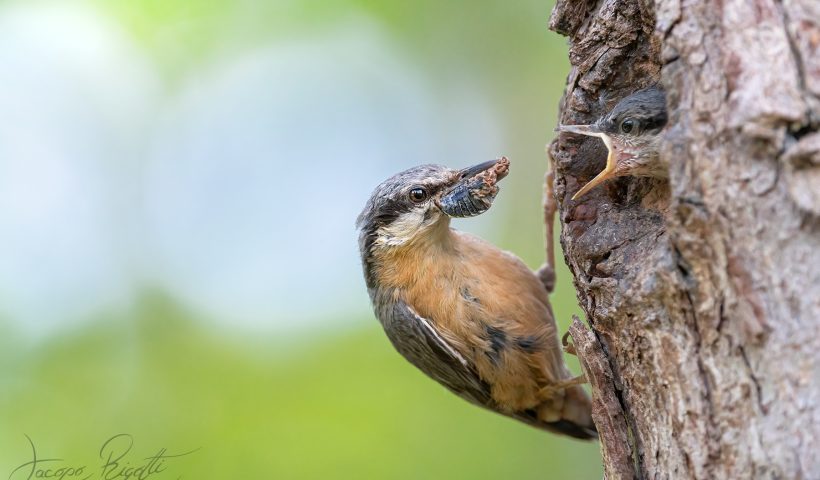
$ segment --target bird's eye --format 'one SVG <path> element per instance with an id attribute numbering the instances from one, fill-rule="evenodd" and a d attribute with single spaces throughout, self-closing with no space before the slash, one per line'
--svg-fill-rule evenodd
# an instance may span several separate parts
<path id="1" fill-rule="evenodd" d="M 423 201 L 427 198 L 427 193 L 425 189 L 417 187 L 410 190 L 409 195 L 410 199 L 415 203 L 419 203 Z"/>
<path id="2" fill-rule="evenodd" d="M 621 123 L 620 128 L 621 132 L 627 134 L 631 133 L 636 126 L 637 122 L 631 118 L 627 118 Z"/>

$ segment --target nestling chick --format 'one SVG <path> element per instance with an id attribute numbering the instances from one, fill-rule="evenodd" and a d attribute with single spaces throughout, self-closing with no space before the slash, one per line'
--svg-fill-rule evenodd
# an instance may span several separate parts
<path id="1" fill-rule="evenodd" d="M 599 137 L 603 140 L 608 150 L 606 168 L 574 194 L 573 200 L 579 198 L 593 188 L 609 179 L 624 176 L 640 176 L 660 178 L 668 178 L 668 166 L 662 160 L 659 154 L 662 137 L 661 133 L 667 122 L 667 112 L 665 92 L 657 87 L 650 87 L 636 92 L 624 98 L 608 113 L 591 125 L 560 125 L 558 131 Z"/>
<path id="2" fill-rule="evenodd" d="M 478 215 L 489 209 L 498 191 L 496 182 L 508 174 L 509 161 L 505 157 L 458 171 L 434 164 L 415 167 L 389 178 L 376 188 L 357 221 L 364 274 L 374 310 L 396 350 L 424 373 L 472 403 L 543 429 L 583 439 L 597 437 L 591 417 L 589 398 L 579 384 L 584 382 L 583 377 L 574 378 L 565 366 L 546 287 L 520 259 L 476 237 L 449 228 L 450 218 Z"/>

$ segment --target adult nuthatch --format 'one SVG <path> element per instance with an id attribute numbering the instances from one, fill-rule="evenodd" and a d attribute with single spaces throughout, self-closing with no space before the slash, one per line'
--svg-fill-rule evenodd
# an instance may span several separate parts
<path id="1" fill-rule="evenodd" d="M 624 176 L 640 176 L 662 178 L 668 177 L 668 166 L 662 162 L 659 152 L 662 137 L 661 133 L 667 122 L 667 112 L 665 92 L 657 87 L 650 87 L 636 92 L 622 99 L 611 111 L 600 118 L 596 123 L 588 125 L 560 125 L 558 131 L 599 137 L 603 140 L 608 150 L 606 168 L 574 194 L 572 200 L 577 199 L 596 186 L 608 179 Z"/>
<path id="2" fill-rule="evenodd" d="M 476 237 L 449 228 L 450 218 L 478 215 L 489 209 L 498 189 L 496 182 L 508 174 L 509 161 L 503 158 L 458 171 L 434 164 L 415 167 L 389 178 L 376 188 L 357 221 L 364 274 L 375 312 L 392 344 L 409 362 L 453 392 L 475 404 L 544 429 L 584 439 L 597 437 L 590 413 L 590 400 L 580 385 L 584 377 L 572 377 L 564 362 L 548 297 L 548 288 L 520 259 Z M 550 284 L 554 275 L 546 275 Z"/>

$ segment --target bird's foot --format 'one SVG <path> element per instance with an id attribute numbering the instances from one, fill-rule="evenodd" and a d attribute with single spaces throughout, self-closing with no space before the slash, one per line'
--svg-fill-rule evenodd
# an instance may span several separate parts
<path id="1" fill-rule="evenodd" d="M 554 289 L 555 285 L 556 277 L 554 267 L 548 263 L 544 263 L 535 273 L 536 275 L 543 285 L 548 293 L 552 293 Z"/>
<path id="2" fill-rule="evenodd" d="M 538 395 L 542 398 L 548 398 L 552 397 L 557 393 L 565 390 L 570 387 L 583 384 L 588 383 L 586 377 L 582 374 L 547 386 L 540 389 Z"/>
<path id="3" fill-rule="evenodd" d="M 563 350 L 567 353 L 572 355 L 577 356 L 577 351 L 573 343 L 569 343 L 570 333 L 568 330 L 562 337 L 562 342 Z"/>

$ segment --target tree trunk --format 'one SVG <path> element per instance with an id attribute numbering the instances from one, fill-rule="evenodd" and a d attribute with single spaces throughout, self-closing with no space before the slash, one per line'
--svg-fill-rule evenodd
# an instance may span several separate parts
<path id="1" fill-rule="evenodd" d="M 590 330 L 578 321 L 570 330 L 595 396 L 595 412 L 607 478 L 749 478 L 820 479 L 820 0 L 558 0 L 549 27 L 570 38 L 571 69 L 559 116 L 562 124 L 591 123 L 629 93 L 658 82 L 666 89 L 670 116 L 662 152 L 671 165 L 669 181 L 635 178 L 609 181 L 575 202 L 569 198 L 604 167 L 606 150 L 599 138 L 562 136 L 550 145 L 562 228 L 561 241 Z"/>

